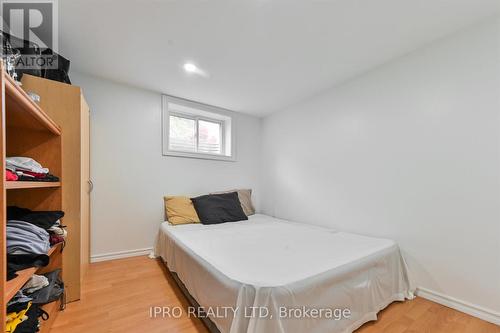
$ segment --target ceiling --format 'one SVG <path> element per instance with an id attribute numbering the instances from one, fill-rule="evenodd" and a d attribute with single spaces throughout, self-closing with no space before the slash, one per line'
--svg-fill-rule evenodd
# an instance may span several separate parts
<path id="1" fill-rule="evenodd" d="M 500 0 L 218 0 L 59 0 L 59 15 L 60 53 L 69 58 L 73 70 L 147 89 L 255 115 L 265 115 L 307 98 L 338 83 L 411 51 L 432 41 L 492 16 L 500 10 Z M 209 73 L 207 77 L 185 73 L 182 67 L 188 60 Z"/>

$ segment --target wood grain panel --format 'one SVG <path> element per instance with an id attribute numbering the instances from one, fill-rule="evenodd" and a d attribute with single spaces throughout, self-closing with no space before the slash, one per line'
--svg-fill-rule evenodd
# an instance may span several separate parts
<path id="1" fill-rule="evenodd" d="M 45 321 L 41 321 L 40 325 L 40 329 L 39 333 L 46 333 L 50 332 L 51 328 L 57 317 L 57 315 L 61 312 L 59 311 L 60 305 L 60 301 L 56 301 L 42 306 L 43 310 L 50 314 L 49 320 Z"/>
<path id="2" fill-rule="evenodd" d="M 82 130 L 82 121 L 86 120 L 82 117 L 82 93 L 79 87 L 28 75 L 22 77 L 23 89 L 34 92 L 40 96 L 40 106 L 62 128 L 62 144 L 65 152 L 62 157 L 63 168 L 62 173 L 62 207 L 66 214 L 64 222 L 67 227 L 68 235 L 64 258 L 64 279 L 66 283 L 68 301 L 78 300 L 80 296 L 80 290 L 82 271 L 82 264 L 84 260 L 82 256 L 82 250 L 87 248 L 88 216 L 82 207 L 82 193 L 88 194 L 88 178 L 84 180 L 85 172 L 81 165 L 87 165 L 82 154 L 82 140 L 89 140 L 87 131 Z M 81 238 L 86 239 L 83 243 Z M 87 220 L 82 223 L 83 219 Z"/>
<path id="3" fill-rule="evenodd" d="M 6 181 L 5 183 L 5 187 L 7 190 L 18 189 L 42 188 L 46 188 L 59 187 L 61 186 L 61 182 L 48 182 L 32 181 L 34 182 L 28 181 Z"/>
<path id="4" fill-rule="evenodd" d="M 1 184 L 0 185 L 0 291 L 0 323 L 5 323 L 6 317 L 5 305 L 8 300 L 4 291 L 6 290 L 6 278 L 7 272 L 6 255 L 7 257 L 6 248 L 6 191 L 4 182 L 5 178 L 5 170 L 3 166 L 5 165 L 5 108 L 5 84 L 3 75 L 0 75 L 0 147 L 1 151 L 0 156 L 0 162 L 2 166 L 0 169 Z M 0 73 L 4 73 L 3 62 L 0 66 Z"/>
<path id="5" fill-rule="evenodd" d="M 82 94 L 81 99 L 81 153 L 82 157 L 81 162 L 81 240 L 81 272 L 80 277 L 82 280 L 88 270 L 88 266 L 90 263 L 90 194 L 91 190 L 90 181 L 90 109 L 85 99 Z"/>
<path id="6" fill-rule="evenodd" d="M 53 134 L 57 135 L 61 134 L 59 126 L 39 107 L 27 94 L 20 86 L 16 84 L 10 76 L 3 72 L 5 98 L 6 120 L 6 124 L 8 127 L 34 130 L 39 131 L 49 131 Z"/>
<path id="7" fill-rule="evenodd" d="M 26 208 L 33 210 L 61 210 L 61 188 L 36 188 L 34 189 L 14 190 L 10 190 L 7 195 L 7 205 L 12 206 L 16 206 Z"/>
<path id="8" fill-rule="evenodd" d="M 45 167 L 49 168 L 50 172 L 56 176 L 61 177 L 62 171 L 62 141 L 61 136 L 56 136 L 49 132 L 35 131 L 27 129 L 7 128 L 6 135 L 6 152 L 7 156 L 20 156 L 33 158 Z"/>

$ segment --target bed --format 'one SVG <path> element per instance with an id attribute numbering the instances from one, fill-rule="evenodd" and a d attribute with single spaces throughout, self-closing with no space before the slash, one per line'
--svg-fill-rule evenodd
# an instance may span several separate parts
<path id="1" fill-rule="evenodd" d="M 217 330 L 223 333 L 326 332 L 351 332 L 366 322 L 377 319 L 377 312 L 394 301 L 402 301 L 413 297 L 405 263 L 395 242 L 391 240 L 368 237 L 305 224 L 291 222 L 256 213 L 246 221 L 212 225 L 192 224 L 173 226 L 166 222 L 161 225 L 155 248 L 155 254 L 161 258 L 180 281 L 182 286 L 197 303 L 207 310 L 206 314 Z"/>

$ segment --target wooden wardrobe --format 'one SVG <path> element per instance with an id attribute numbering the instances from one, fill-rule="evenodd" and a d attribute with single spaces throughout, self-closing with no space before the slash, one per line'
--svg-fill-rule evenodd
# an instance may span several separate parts
<path id="1" fill-rule="evenodd" d="M 66 288 L 68 302 L 80 299 L 81 292 L 80 287 L 90 260 L 90 193 L 92 184 L 90 180 L 90 112 L 80 87 L 24 74 L 21 81 L 23 89 L 28 92 L 33 92 L 40 96 L 39 106 L 62 128 L 62 144 L 63 148 L 62 163 L 62 178 L 64 186 L 62 190 L 62 209 L 65 213 L 64 223 L 67 227 L 68 235 L 63 260 L 64 269 L 63 276 Z"/>

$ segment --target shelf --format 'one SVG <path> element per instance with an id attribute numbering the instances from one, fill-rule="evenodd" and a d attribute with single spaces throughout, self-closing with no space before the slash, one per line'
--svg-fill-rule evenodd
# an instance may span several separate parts
<path id="1" fill-rule="evenodd" d="M 14 128 L 25 128 L 33 130 L 48 131 L 55 135 L 61 135 L 61 129 L 28 95 L 21 87 L 17 85 L 9 75 L 4 72 L 3 73 L 5 84 L 5 92 L 6 126 Z"/>
<path id="2" fill-rule="evenodd" d="M 39 181 L 41 182 L 33 181 L 35 182 L 23 181 L 5 181 L 5 187 L 7 190 L 12 189 L 23 189 L 44 188 L 52 188 L 59 187 L 61 186 L 61 182 L 45 182 Z"/>
<path id="3" fill-rule="evenodd" d="M 32 267 L 16 272 L 18 276 L 13 279 L 6 282 L 5 291 L 5 302 L 8 303 L 13 296 L 19 291 L 30 278 L 34 274 L 39 270 L 44 267 L 39 268 L 37 267 Z M 56 246 L 51 247 L 48 253 L 50 257 L 55 253 L 56 249 L 60 249 L 61 244 L 54 245 Z"/>

